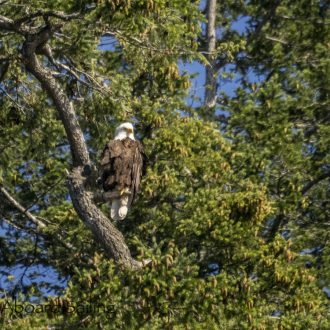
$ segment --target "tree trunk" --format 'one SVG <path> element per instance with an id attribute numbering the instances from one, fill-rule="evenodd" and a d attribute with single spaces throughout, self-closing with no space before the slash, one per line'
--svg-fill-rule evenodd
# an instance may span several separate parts
<path id="1" fill-rule="evenodd" d="M 92 231 L 96 241 L 102 245 L 107 255 L 112 258 L 118 263 L 130 268 L 139 268 L 144 264 L 133 259 L 122 234 L 100 210 L 94 203 L 92 193 L 86 190 L 86 181 L 91 172 L 91 167 L 89 154 L 87 146 L 75 112 L 72 104 L 60 85 L 48 70 L 40 64 L 36 54 L 37 48 L 47 42 L 51 35 L 51 31 L 44 29 L 37 34 L 30 34 L 27 36 L 23 46 L 23 61 L 27 70 L 34 76 L 35 76 L 54 103 L 65 129 L 71 148 L 73 159 L 73 169 L 68 178 L 68 183 L 70 195 L 75 209 L 79 216 Z"/>
<path id="2" fill-rule="evenodd" d="M 208 0 L 207 3 L 207 14 L 206 12 L 207 24 L 206 36 L 207 46 L 207 53 L 206 57 L 209 63 L 206 67 L 205 88 L 204 105 L 209 108 L 213 108 L 216 104 L 217 98 L 217 82 L 216 59 L 216 53 L 215 55 L 216 47 L 216 0 Z"/>

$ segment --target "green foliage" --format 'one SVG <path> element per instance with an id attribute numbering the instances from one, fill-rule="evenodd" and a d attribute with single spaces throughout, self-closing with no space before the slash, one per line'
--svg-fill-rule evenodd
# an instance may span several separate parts
<path id="1" fill-rule="evenodd" d="M 293 251 L 299 252 L 308 248 L 312 250 L 316 248 L 325 251 L 309 256 L 316 270 L 320 286 L 329 286 L 330 274 L 327 266 L 328 228 L 329 209 L 327 203 L 329 196 L 329 118 L 328 114 L 329 94 L 327 87 L 329 80 L 329 59 L 327 55 L 329 48 L 329 9 L 323 1 L 317 1 L 313 4 L 302 1 L 282 2 L 276 7 L 272 2 L 264 6 L 247 5 L 244 10 L 246 15 L 250 16 L 249 25 L 262 21 L 270 10 L 272 14 L 269 22 L 262 27 L 256 36 L 251 33 L 246 55 L 252 59 L 245 67 L 242 76 L 242 87 L 236 90 L 236 96 L 229 100 L 226 109 L 230 114 L 230 118 L 227 133 L 236 141 L 234 149 L 242 154 L 242 160 L 250 165 L 244 168 L 248 177 L 267 185 L 268 194 L 274 203 L 274 211 L 273 222 L 268 222 L 270 239 L 277 233 L 287 232 L 293 240 Z M 260 82 L 251 82 L 247 73 L 252 71 L 260 77 Z"/>
<path id="2" fill-rule="evenodd" d="M 233 97 L 222 93 L 216 109 L 226 111 L 228 115 L 225 123 L 205 114 L 205 109 L 192 109 L 186 103 L 191 77 L 179 72 L 178 61 L 198 61 L 207 64 L 198 48 L 204 45 L 200 23 L 205 21 L 196 1 L 135 0 L 113 1 L 15 1 L 1 5 L 0 14 L 15 19 L 37 10 L 80 11 L 85 17 L 65 22 L 61 32 L 53 36 L 51 44 L 55 60 L 76 69 L 80 80 L 65 70 L 59 70 L 44 57 L 44 64 L 51 69 L 75 107 L 93 160 L 97 161 L 104 144 L 112 135 L 114 127 L 121 121 L 134 121 L 137 136 L 143 141 L 150 163 L 140 197 L 123 223 L 116 224 L 124 235 L 134 256 L 140 260 L 151 259 L 150 264 L 137 271 L 124 270 L 103 255 L 99 245 L 74 211 L 67 192 L 65 178 L 72 161 L 64 129 L 51 101 L 41 87 L 22 67 L 19 56 L 23 39 L 15 34 L 1 31 L 0 56 L 0 183 L 34 214 L 47 222 L 47 228 L 37 235 L 35 226 L 9 203 L 1 200 L 0 219 L 2 226 L 0 248 L 1 273 L 13 284 L 0 302 L 0 318 L 4 329 L 39 328 L 47 325 L 67 329 L 131 328 L 142 329 L 329 329 L 328 301 L 320 289 L 330 285 L 328 226 L 329 211 L 328 207 L 329 189 L 326 174 L 329 170 L 329 57 L 329 26 L 323 1 L 281 1 L 274 12 L 274 1 L 224 1 L 219 4 L 217 22 L 221 31 L 217 46 L 218 56 L 236 67 L 232 73 L 241 79 Z M 19 281 L 11 271 L 15 265 L 52 267 L 69 284 L 65 290 L 46 278 L 37 281 L 27 274 Z M 26 304 L 29 299 L 54 308 L 42 313 L 15 312 L 2 306 L 16 303 Z M 248 35 L 242 36 L 231 27 L 240 16 L 247 17 Z M 301 250 L 318 246 L 323 249 L 321 255 L 300 255 Z M 225 84 L 228 73 L 225 67 L 218 78 Z M 259 81 L 251 81 L 251 72 L 260 77 Z M 266 19 L 266 23 L 258 31 L 257 24 Z M 312 262 L 311 270 L 304 267 L 307 261 Z M 284 239 L 281 234 L 288 232 L 291 239 Z M 44 24 L 38 17 L 34 24 Z M 100 309 L 92 312 L 87 306 Z"/>

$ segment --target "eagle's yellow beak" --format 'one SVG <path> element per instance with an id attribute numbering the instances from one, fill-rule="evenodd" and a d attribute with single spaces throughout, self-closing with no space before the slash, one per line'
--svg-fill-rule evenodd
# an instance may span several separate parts
<path id="1" fill-rule="evenodd" d="M 133 133 L 133 129 L 130 128 L 126 128 L 126 131 L 129 133 Z"/>

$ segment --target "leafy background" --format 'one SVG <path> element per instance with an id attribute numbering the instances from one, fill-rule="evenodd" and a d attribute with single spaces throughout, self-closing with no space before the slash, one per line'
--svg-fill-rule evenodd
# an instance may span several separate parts
<path id="1" fill-rule="evenodd" d="M 1 4 L 0 14 L 14 19 L 39 9 L 84 12 L 84 18 L 67 22 L 51 42 L 54 59 L 78 72 L 75 77 L 69 70 L 57 68 L 44 58 L 44 65 L 51 68 L 75 107 L 93 160 L 97 162 L 100 152 L 117 124 L 123 121 L 133 121 L 138 136 L 144 143 L 150 162 L 139 199 L 123 223 L 118 224 L 136 259 L 152 258 L 151 265 L 135 272 L 121 269 L 103 255 L 101 247 L 74 212 L 66 186 L 66 172 L 72 161 L 64 130 L 52 103 L 40 86 L 23 68 L 19 55 L 23 40 L 20 36 L 1 31 L 0 54 L 0 160 L 1 184 L 32 213 L 48 222 L 47 228 L 41 231 L 1 195 L 1 230 L 0 245 L 2 306 L 9 301 L 31 302 L 62 306 L 61 313 L 13 313 L 2 308 L 1 319 L 4 328 L 37 328 L 46 325 L 62 328 L 166 328 L 279 329 L 329 329 L 329 291 L 330 281 L 328 232 L 329 220 L 329 5 L 324 1 L 221 1 L 217 6 L 217 40 L 215 58 L 222 63 L 217 73 L 218 95 L 216 108 L 204 106 L 204 71 L 207 64 L 205 2 L 183 0 L 89 1 L 15 1 Z M 72 304 L 96 306 L 101 303 L 112 308 L 112 312 L 69 311 Z"/>

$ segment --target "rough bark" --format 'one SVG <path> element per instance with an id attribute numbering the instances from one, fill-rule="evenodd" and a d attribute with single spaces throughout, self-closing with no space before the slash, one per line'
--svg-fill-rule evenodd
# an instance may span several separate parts
<path id="1" fill-rule="evenodd" d="M 217 97 L 217 81 L 216 58 L 216 53 L 215 55 L 216 47 L 216 4 L 217 4 L 216 0 L 207 0 L 207 11 L 206 15 L 207 21 L 206 37 L 207 45 L 207 53 L 206 57 L 209 63 L 206 67 L 205 91 L 204 104 L 206 107 L 211 108 L 216 105 Z"/>

